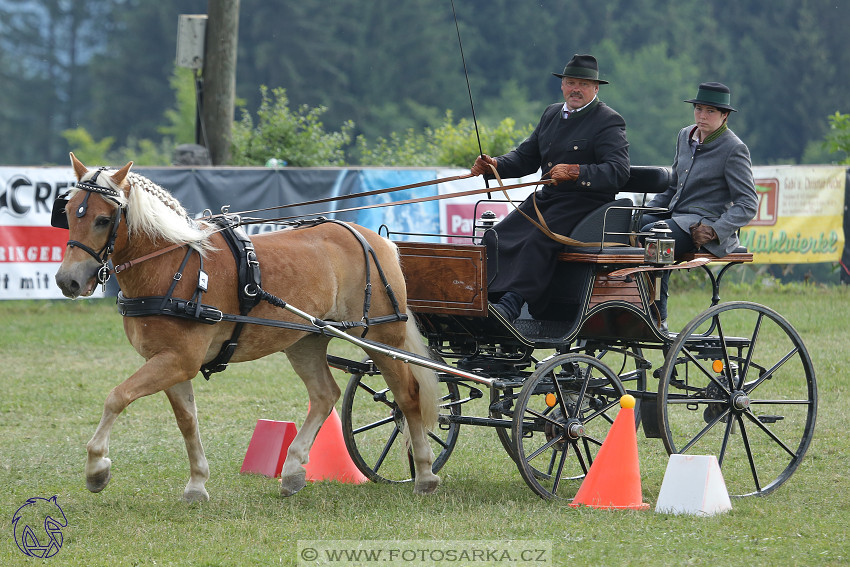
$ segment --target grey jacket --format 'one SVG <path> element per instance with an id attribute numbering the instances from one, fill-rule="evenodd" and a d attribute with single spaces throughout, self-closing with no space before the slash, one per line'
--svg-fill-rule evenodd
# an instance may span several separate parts
<path id="1" fill-rule="evenodd" d="M 729 128 L 713 141 L 696 145 L 693 156 L 688 142 L 696 125 L 690 125 L 679 132 L 676 152 L 672 168 L 671 186 L 666 192 L 659 194 L 649 202 L 648 206 L 668 208 L 672 214 L 672 220 L 684 231 L 689 232 L 690 226 L 700 222 L 713 228 L 719 240 L 706 243 L 703 247 L 716 256 L 726 255 L 739 246 L 737 231 L 751 221 L 757 212 L 758 200 L 755 188 L 749 151 L 747 147 Z"/>

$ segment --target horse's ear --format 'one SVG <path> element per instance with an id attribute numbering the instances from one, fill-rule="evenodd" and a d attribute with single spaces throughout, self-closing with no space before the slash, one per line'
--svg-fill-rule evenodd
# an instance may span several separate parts
<path id="1" fill-rule="evenodd" d="M 87 173 L 87 169 L 76 157 L 72 151 L 70 155 L 72 165 L 76 176 L 78 181 Z"/>
<path id="2" fill-rule="evenodd" d="M 110 178 L 116 185 L 120 187 L 124 180 L 127 176 L 133 163 L 134 162 L 130 161 L 123 167 L 111 176 Z"/>

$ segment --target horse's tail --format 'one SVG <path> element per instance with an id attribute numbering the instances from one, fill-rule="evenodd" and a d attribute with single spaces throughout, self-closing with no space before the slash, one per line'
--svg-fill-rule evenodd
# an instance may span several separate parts
<path id="1" fill-rule="evenodd" d="M 427 429 L 433 430 L 437 423 L 439 407 L 439 382 L 435 371 L 420 365 L 410 364 L 411 370 L 419 388 L 419 402 L 421 419 Z M 405 349 L 413 353 L 426 358 L 432 358 L 423 340 L 415 319 L 408 309 L 409 318 L 406 324 L 406 334 Z"/>

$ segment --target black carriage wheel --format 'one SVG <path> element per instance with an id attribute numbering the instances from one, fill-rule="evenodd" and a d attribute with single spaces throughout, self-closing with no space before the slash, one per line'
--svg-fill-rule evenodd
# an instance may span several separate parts
<path id="1" fill-rule="evenodd" d="M 381 375 L 377 374 L 352 374 L 344 393 L 341 417 L 344 441 L 352 459 L 360 471 L 372 481 L 401 483 L 411 481 L 414 476 L 412 456 L 407 448 L 402 431 L 404 417 Z M 448 459 L 456 444 L 460 424 L 450 422 L 438 424 L 428 435 L 435 458 L 432 468 L 432 472 L 438 472 Z M 440 381 L 441 396 L 440 411 L 441 416 L 447 414 L 460 415 L 460 407 L 451 404 L 460 399 L 457 384 Z"/>
<path id="2" fill-rule="evenodd" d="M 620 408 L 619 400 L 626 392 L 617 375 L 597 358 L 583 354 L 570 353 L 557 356 L 539 366 L 525 382 L 516 403 L 512 429 L 517 464 L 522 477 L 533 491 L 545 499 L 572 498 L 579 485 L 568 481 L 582 479 L 589 469 Z"/>
<path id="3" fill-rule="evenodd" d="M 665 359 L 658 390 L 658 416 L 667 453 L 708 454 L 717 456 L 729 493 L 735 496 L 765 495 L 773 491 L 790 477 L 801 462 L 813 436 L 816 418 L 817 392 L 814 368 L 809 354 L 796 330 L 779 314 L 765 306 L 748 302 L 730 302 L 711 307 L 692 320 L 675 339 Z"/>

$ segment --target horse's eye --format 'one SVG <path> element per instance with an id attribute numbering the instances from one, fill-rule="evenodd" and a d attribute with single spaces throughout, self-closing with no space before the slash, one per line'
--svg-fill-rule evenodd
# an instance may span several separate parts
<path id="1" fill-rule="evenodd" d="M 111 218 L 109 217 L 102 216 L 97 218 L 95 222 L 95 226 L 98 228 L 102 228 L 108 226 L 111 222 Z"/>

